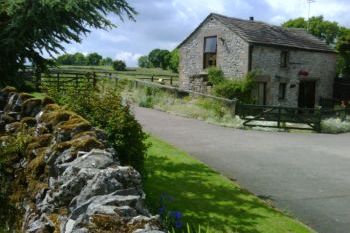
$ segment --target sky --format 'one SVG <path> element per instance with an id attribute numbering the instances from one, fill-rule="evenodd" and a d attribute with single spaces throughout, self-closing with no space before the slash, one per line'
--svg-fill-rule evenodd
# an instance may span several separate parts
<path id="1" fill-rule="evenodd" d="M 130 68 L 137 66 L 137 61 L 140 56 L 148 54 L 152 49 L 157 48 L 172 50 L 180 43 L 212 12 L 221 14 L 232 17 L 247 19 L 252 15 L 256 20 L 265 22 L 276 25 L 279 25 L 289 19 L 300 17 L 308 18 L 308 7 L 307 0 L 128 0 L 129 4 L 137 10 L 136 23 L 125 19 L 123 23 L 118 17 L 111 15 L 108 16 L 118 27 L 109 31 L 93 29 L 90 34 L 84 37 L 80 44 L 74 43 L 65 45 L 67 53 L 81 52 L 85 54 L 96 52 L 105 57 L 109 56 L 114 59 L 124 60 Z M 350 0 L 316 0 L 311 5 L 310 16 L 323 15 L 327 20 L 336 21 L 345 26 L 350 27 Z"/>

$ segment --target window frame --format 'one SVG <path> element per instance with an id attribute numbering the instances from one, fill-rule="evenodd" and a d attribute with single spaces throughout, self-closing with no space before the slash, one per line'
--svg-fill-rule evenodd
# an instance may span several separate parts
<path id="1" fill-rule="evenodd" d="M 283 50 L 282 52 L 281 50 L 280 57 L 280 67 L 283 68 L 287 68 L 289 64 L 289 51 L 285 50 Z"/>
<path id="2" fill-rule="evenodd" d="M 212 36 L 210 36 L 204 37 L 203 55 L 203 69 L 206 69 L 212 67 L 216 67 L 217 65 L 217 56 L 218 40 L 218 36 L 216 35 Z M 204 52 L 206 51 L 207 39 L 211 39 L 209 38 L 215 38 L 216 40 L 216 42 L 215 53 L 211 52 Z M 212 56 L 214 55 L 215 57 L 215 65 L 211 66 L 208 64 L 206 63 L 209 63 L 205 61 L 207 61 L 207 56 Z"/>
<path id="3" fill-rule="evenodd" d="M 279 101 L 283 101 L 286 100 L 287 88 L 287 83 L 285 82 L 281 82 L 279 83 L 278 92 L 278 99 Z"/>

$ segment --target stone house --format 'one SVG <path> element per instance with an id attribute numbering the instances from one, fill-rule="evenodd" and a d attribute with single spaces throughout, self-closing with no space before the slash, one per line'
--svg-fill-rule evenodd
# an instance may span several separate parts
<path id="1" fill-rule="evenodd" d="M 215 66 L 221 69 L 227 78 L 243 78 L 249 71 L 257 71 L 256 87 L 252 94 L 256 103 L 263 105 L 277 105 L 297 107 L 313 107 L 319 104 L 320 98 L 333 98 L 333 84 L 336 73 L 336 52 L 325 43 L 302 29 L 289 29 L 254 21 L 253 17 L 248 20 L 243 20 L 212 13 L 178 46 L 180 53 L 179 73 L 180 77 L 180 87 L 184 89 L 202 92 L 207 92 L 207 79 L 206 72 L 208 67 Z"/>

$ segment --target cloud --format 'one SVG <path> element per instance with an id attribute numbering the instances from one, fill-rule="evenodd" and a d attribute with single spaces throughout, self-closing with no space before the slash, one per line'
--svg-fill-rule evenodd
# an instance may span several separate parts
<path id="1" fill-rule="evenodd" d="M 94 30 L 79 44 L 74 43 L 66 46 L 68 51 L 81 52 L 97 52 L 104 56 L 109 56 L 125 60 L 129 66 L 137 66 L 137 57 L 147 54 L 153 49 L 158 48 L 172 50 L 192 32 L 202 21 L 209 13 L 214 12 L 234 17 L 246 19 L 250 16 L 254 16 L 256 20 L 263 21 L 278 25 L 289 19 L 299 17 L 307 17 L 307 7 L 306 0 L 206 0 L 129 0 L 129 2 L 139 13 L 136 18 L 136 22 L 126 21 L 122 22 L 118 17 L 110 15 L 109 17 L 118 27 L 110 31 Z M 317 0 L 312 5 L 311 15 L 324 15 L 326 20 L 333 20 L 350 27 L 350 15 L 346 13 L 350 11 L 349 0 Z"/>
<path id="2" fill-rule="evenodd" d="M 125 62 L 126 62 L 127 65 L 132 66 L 137 63 L 138 59 L 143 55 L 126 51 L 122 51 L 120 52 L 119 52 L 113 57 L 117 60 L 121 60 Z"/>
<path id="3" fill-rule="evenodd" d="M 325 19 L 339 22 L 344 25 L 350 26 L 349 19 L 350 21 L 350 16 L 347 14 L 350 10 L 350 6 L 347 0 L 331 0 L 333 1 L 325 0 L 317 0 L 311 4 L 310 16 L 314 16 L 323 15 Z M 271 9 L 272 13 L 278 13 L 278 15 L 274 15 L 270 18 L 270 22 L 280 23 L 287 19 L 299 17 L 308 18 L 308 5 L 307 0 L 265 0 L 265 1 Z M 278 22 L 276 16 L 279 16 L 282 21 Z"/>

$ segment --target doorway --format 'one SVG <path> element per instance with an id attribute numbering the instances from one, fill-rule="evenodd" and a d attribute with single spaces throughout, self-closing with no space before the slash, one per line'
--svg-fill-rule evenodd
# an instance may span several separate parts
<path id="1" fill-rule="evenodd" d="M 267 103 L 267 83 L 265 82 L 258 82 L 258 94 L 257 92 L 258 105 L 266 105 Z"/>
<path id="2" fill-rule="evenodd" d="M 300 81 L 299 88 L 298 106 L 301 108 L 313 108 L 315 107 L 316 81 L 311 81 L 307 80 L 309 81 Z"/>

